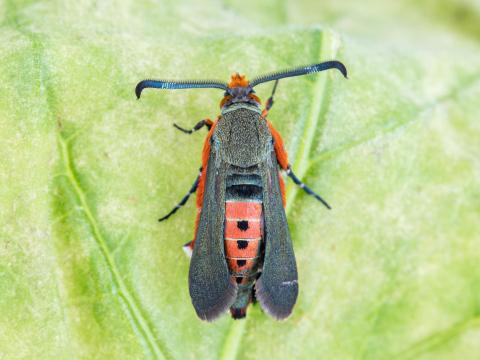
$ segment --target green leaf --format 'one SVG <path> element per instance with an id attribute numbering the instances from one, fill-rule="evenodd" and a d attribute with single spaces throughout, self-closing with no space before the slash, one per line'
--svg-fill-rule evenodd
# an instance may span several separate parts
<path id="1" fill-rule="evenodd" d="M 480 7 L 469 0 L 373 2 L 245 1 L 239 2 L 124 1 L 113 4 L 91 1 L 8 1 L 1 5 L 0 112 L 1 150 L 0 231 L 0 354 L 6 358 L 77 358 L 254 359 L 259 358 L 298 359 L 475 359 L 480 357 L 480 218 L 480 127 L 479 123 L 480 73 Z M 250 307 L 246 321 L 233 321 L 226 315 L 212 325 L 198 320 L 191 305 L 187 282 L 189 262 L 180 248 L 192 239 L 195 208 L 192 200 L 165 224 L 156 221 L 178 202 L 194 181 L 200 162 L 204 133 L 187 136 L 172 128 L 173 121 L 188 128 L 204 117 L 216 118 L 222 94 L 218 90 L 145 91 L 140 101 L 135 100 L 134 85 L 144 78 L 194 79 L 213 78 L 228 80 L 230 72 L 239 71 L 250 77 L 271 71 L 335 58 L 347 64 L 349 81 L 335 71 L 280 81 L 270 119 L 283 136 L 296 174 L 331 203 L 331 212 L 289 183 L 287 212 L 299 269 L 300 294 L 292 317 L 280 323 L 270 319 L 257 305 Z M 265 101 L 271 90 L 271 84 L 259 87 L 258 94 Z"/>

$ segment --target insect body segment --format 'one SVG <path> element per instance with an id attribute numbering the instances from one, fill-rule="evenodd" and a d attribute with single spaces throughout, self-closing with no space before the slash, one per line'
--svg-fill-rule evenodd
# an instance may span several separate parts
<path id="1" fill-rule="evenodd" d="M 296 177 L 289 164 L 282 138 L 266 117 L 273 103 L 273 95 L 280 79 L 308 74 L 334 68 L 347 75 L 345 66 L 337 60 L 301 67 L 258 77 L 250 82 L 243 76 L 235 73 L 228 84 L 217 81 L 182 81 L 146 80 L 139 83 L 135 89 L 138 99 L 145 88 L 172 89 L 203 88 L 218 88 L 226 91 L 220 105 L 222 114 L 214 121 L 202 120 L 190 131 L 175 125 L 179 130 L 190 134 L 206 125 L 209 130 L 203 146 L 201 171 L 189 192 L 172 211 L 160 220 L 165 220 L 185 204 L 192 193 L 197 191 L 197 215 L 195 223 L 194 239 L 183 247 L 192 254 L 189 272 L 189 289 L 193 306 L 198 316 L 203 320 L 212 321 L 228 310 L 234 319 L 245 318 L 249 304 L 257 300 L 264 311 L 276 319 L 284 319 L 291 314 L 298 295 L 298 277 L 296 263 L 285 212 L 285 184 L 279 172 L 284 171 L 294 182 L 329 208 L 328 204 Z M 255 94 L 253 87 L 268 81 L 276 81 L 271 95 L 264 110 L 260 110 L 260 100 Z"/>
<path id="2" fill-rule="evenodd" d="M 230 308 L 231 313 L 233 318 L 240 318 L 246 316 L 246 308 L 253 299 L 253 286 L 261 267 L 261 254 L 263 231 L 263 223 L 262 204 L 261 200 L 241 201 L 242 200 L 251 200 L 240 194 L 235 194 L 235 190 L 231 191 L 227 189 L 227 194 L 226 211 L 225 242 L 224 243 L 226 260 L 232 277 L 237 284 L 238 288 L 237 296 L 235 301 Z"/>

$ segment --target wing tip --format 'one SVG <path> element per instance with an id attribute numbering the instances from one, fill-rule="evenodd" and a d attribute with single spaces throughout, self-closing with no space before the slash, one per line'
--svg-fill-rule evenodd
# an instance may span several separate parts
<path id="1" fill-rule="evenodd" d="M 232 305 L 235 301 L 237 293 L 237 285 L 230 278 L 229 285 L 225 290 L 223 295 L 218 302 L 204 311 L 198 304 L 193 303 L 195 310 L 197 314 L 200 319 L 208 322 L 212 322 L 225 313 Z"/>
<path id="2" fill-rule="evenodd" d="M 298 284 L 297 280 L 294 280 L 289 283 L 295 287 L 295 291 L 294 300 L 292 304 L 285 306 L 280 306 L 274 303 L 273 299 L 269 296 L 267 291 L 266 291 L 262 281 L 262 277 L 260 276 L 256 283 L 255 288 L 255 295 L 260 304 L 262 308 L 266 313 L 272 317 L 277 320 L 284 320 L 288 318 L 291 314 L 296 301 L 296 299 L 298 292 Z"/>

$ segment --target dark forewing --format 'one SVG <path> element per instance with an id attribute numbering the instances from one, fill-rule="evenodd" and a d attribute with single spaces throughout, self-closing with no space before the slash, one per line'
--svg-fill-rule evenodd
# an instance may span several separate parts
<path id="1" fill-rule="evenodd" d="M 271 157 L 262 163 L 261 168 L 263 187 L 264 222 L 265 230 L 265 254 L 262 274 L 256 282 L 256 296 L 264 310 L 276 319 L 283 319 L 289 316 L 296 301 L 298 293 L 298 279 L 296 263 L 280 190 L 278 174 L 278 164 L 273 151 Z"/>
<path id="2" fill-rule="evenodd" d="M 234 302 L 238 286 L 232 282 L 226 262 L 224 251 L 225 190 L 226 164 L 218 159 L 214 148 L 212 146 L 207 168 L 204 198 L 202 208 L 201 215 L 190 265 L 189 278 L 189 288 L 194 308 L 201 319 L 212 321 L 226 311 Z"/>

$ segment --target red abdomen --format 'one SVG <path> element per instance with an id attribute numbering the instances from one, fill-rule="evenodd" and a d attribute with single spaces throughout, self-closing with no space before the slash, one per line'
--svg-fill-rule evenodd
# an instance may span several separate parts
<path id="1" fill-rule="evenodd" d="M 260 254 L 263 231 L 262 201 L 243 201 L 227 200 L 226 205 L 226 213 L 224 239 L 225 253 L 228 266 L 231 274 L 235 279 L 238 284 L 246 284 L 252 281 L 257 272 Z"/>

